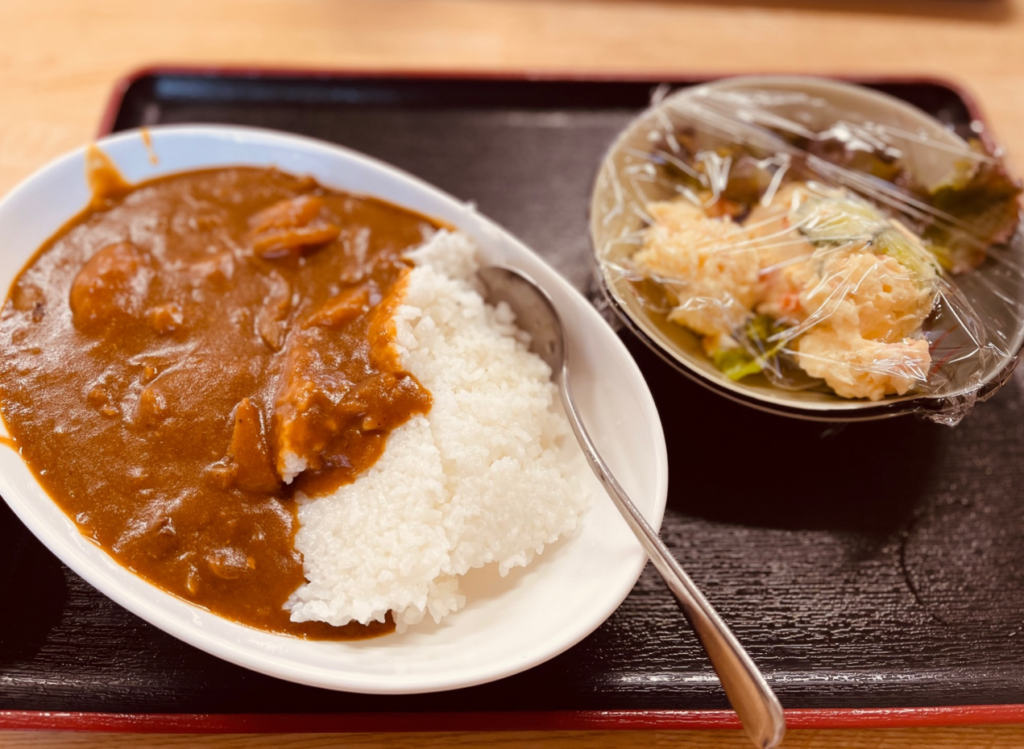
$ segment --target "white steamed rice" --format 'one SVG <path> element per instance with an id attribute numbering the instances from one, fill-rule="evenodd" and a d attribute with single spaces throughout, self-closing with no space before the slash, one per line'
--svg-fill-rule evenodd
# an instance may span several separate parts
<path id="1" fill-rule="evenodd" d="M 489 307 L 475 290 L 476 248 L 466 235 L 441 231 L 410 255 L 416 264 L 409 274 L 405 300 L 395 313 L 396 343 L 403 364 L 434 396 L 428 415 L 415 417 L 391 433 L 382 457 L 353 483 L 315 501 L 299 495 L 299 523 L 295 546 L 303 555 L 306 581 L 286 602 L 293 621 L 321 620 L 339 626 L 351 622 L 383 621 L 387 612 L 393 611 L 399 631 L 430 614 L 435 621 L 465 605 L 458 578 L 473 568 L 496 562 L 501 573 L 530 562 L 548 544 L 573 531 L 587 500 L 578 482 L 567 475 L 565 450 L 576 450 L 546 364 L 529 350 L 507 306 Z"/>

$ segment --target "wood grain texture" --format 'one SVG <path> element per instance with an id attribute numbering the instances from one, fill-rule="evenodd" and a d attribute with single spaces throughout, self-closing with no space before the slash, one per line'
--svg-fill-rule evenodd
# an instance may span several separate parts
<path id="1" fill-rule="evenodd" d="M 113 81 L 131 69 L 154 62 L 261 64 L 355 68 L 652 72 L 668 74 L 768 72 L 941 75 L 961 82 L 980 99 L 994 130 L 1013 155 L 1024 151 L 1024 1 L 895 0 L 835 1 L 822 8 L 807 0 L 652 2 L 561 0 L 322 0 L 141 3 L 136 0 L 57 1 L 6 0 L 0 9 L 0 194 L 59 153 L 91 138 Z M 862 427 L 847 431 L 782 430 L 781 449 L 808 448 L 818 456 L 851 449 L 858 459 L 852 466 L 825 465 L 813 473 L 828 499 L 847 508 L 837 522 L 809 497 L 796 529 L 776 518 L 789 499 L 784 483 L 766 497 L 727 491 L 712 508 L 694 499 L 717 487 L 714 474 L 695 472 L 696 480 L 673 488 L 671 541 L 697 569 L 711 597 L 764 664 L 781 679 L 812 664 L 822 672 L 821 687 L 806 694 L 823 698 L 872 669 L 876 650 L 894 645 L 878 636 L 881 622 L 909 630 L 922 648 L 906 655 L 928 657 L 932 671 L 874 686 L 864 697 L 884 705 L 912 698 L 925 677 L 956 681 L 966 657 L 988 659 L 991 679 L 1009 684 L 1022 682 L 1021 650 L 1008 657 L 1001 643 L 1019 638 L 1022 609 L 1004 604 L 1000 591 L 1021 588 L 1020 513 L 999 497 L 1016 497 L 1023 488 L 1024 438 L 1019 418 L 1024 380 L 1020 378 L 969 421 L 973 428 L 953 433 L 910 421 L 893 431 Z M 0 735 L 1 746 L 420 746 L 506 744 L 528 746 L 747 746 L 736 732 L 553 734 L 417 734 L 241 737 L 122 736 L 36 732 Z M 74 629 L 86 633 L 116 614 L 84 592 L 44 555 L 34 569 L 67 597 L 41 605 L 52 627 L 30 630 L 8 620 L 4 640 L 44 651 L 75 669 Z M 786 747 L 1016 747 L 1024 744 L 1021 726 L 939 730 L 793 732 Z M 633 601 L 609 625 L 639 653 L 664 653 L 697 663 L 699 651 L 654 577 L 647 572 Z M 55 676 L 47 694 L 107 701 L 112 709 L 126 695 L 145 701 L 145 684 L 131 683 L 130 670 L 119 684 L 101 672 L 81 673 L 78 684 Z M 808 544 L 816 564 L 836 569 L 834 584 L 816 588 L 816 604 L 793 616 L 792 596 L 819 569 L 806 567 Z M 777 559 L 754 564 L 743 554 L 751 528 L 777 540 Z M 710 407 L 718 430 L 702 439 L 734 442 L 740 415 L 719 404 Z M 655 659 L 634 674 L 637 705 L 645 703 L 667 666 Z M 143 653 L 140 665 L 187 677 L 204 669 L 186 653 L 178 663 L 158 663 Z M 667 419 L 679 439 L 692 424 L 709 424 L 706 406 Z M 985 530 L 985 543 L 961 533 L 962 543 L 937 555 L 929 538 L 952 537 L 970 528 Z M 633 628 L 630 606 L 647 606 L 665 629 Z M 837 612 L 845 612 L 848 625 L 815 639 L 804 636 Z M 612 666 L 625 664 L 624 651 L 610 649 L 586 657 Z M 758 611 L 773 624 L 772 648 L 758 642 Z M 150 636 L 128 617 L 118 635 L 126 641 Z M 664 397 L 681 400 L 676 378 L 661 383 Z M 18 663 L 9 663 L 3 691 L 16 687 Z M 258 696 L 260 679 L 240 675 L 238 684 Z M 556 263 L 583 281 L 568 256 L 555 256 Z M 962 643 L 943 647 L 950 630 L 962 633 Z M 598 696 L 607 685 L 595 680 L 586 687 Z M 694 675 L 693 684 L 707 683 L 707 669 Z M 214 695 L 222 685 L 212 682 L 201 686 Z M 845 673 L 833 670 L 840 660 L 851 667 Z M 65 599 L 80 608 L 63 613 Z"/>
<path id="2" fill-rule="evenodd" d="M 112 83 L 130 69 L 155 62 L 269 64 L 363 68 L 424 69 L 638 71 L 705 73 L 777 72 L 944 75 L 964 82 L 983 100 L 995 130 L 1014 151 L 1024 147 L 1024 73 L 1018 52 L 1024 33 L 1021 0 L 836 0 L 818 5 L 810 0 L 651 1 L 575 0 L 236 0 L 180 0 L 168 3 L 103 0 L 97 2 L 6 0 L 0 8 L 0 91 L 3 95 L 0 123 L 0 193 L 5 191 L 44 162 L 90 138 Z"/>

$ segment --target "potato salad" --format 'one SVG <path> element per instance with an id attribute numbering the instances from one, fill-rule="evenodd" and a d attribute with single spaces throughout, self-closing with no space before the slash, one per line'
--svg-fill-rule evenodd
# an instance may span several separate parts
<path id="1" fill-rule="evenodd" d="M 796 387 L 812 387 L 823 382 L 839 396 L 877 401 L 889 395 L 902 395 L 925 386 L 932 361 L 922 326 L 936 305 L 941 270 L 921 240 L 903 225 L 848 191 L 808 182 L 793 182 L 767 195 L 739 220 L 726 199 L 703 196 L 700 206 L 690 198 L 646 205 L 650 220 L 632 262 L 639 274 L 658 283 L 668 300 L 667 319 L 700 335 L 704 350 L 719 369 L 735 381 L 763 371 L 775 383 L 784 378 L 770 376 L 786 367 L 797 367 L 803 374 Z"/>

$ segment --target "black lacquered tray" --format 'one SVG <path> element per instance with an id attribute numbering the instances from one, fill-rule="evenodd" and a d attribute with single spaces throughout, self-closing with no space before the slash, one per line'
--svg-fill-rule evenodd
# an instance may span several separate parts
<path id="1" fill-rule="evenodd" d="M 869 720 L 908 722 L 1024 719 L 1024 391 L 1020 375 L 955 429 L 906 418 L 843 427 L 789 420 L 738 406 L 691 383 L 622 331 L 655 395 L 666 431 L 672 472 L 662 535 L 767 675 L 796 724 L 850 725 Z M 589 638 L 560 657 L 519 676 L 453 693 L 399 697 L 349 695 L 299 686 L 243 670 L 185 645 L 126 612 L 65 568 L 2 505 L 0 514 L 0 725 L 60 725 L 231 730 L 500 727 L 684 726 L 714 724 L 727 706 L 713 672 L 667 589 L 649 567 L 621 608 Z M 593 292 L 586 218 L 589 189 L 603 151 L 628 120 L 647 103 L 659 80 L 542 79 L 154 69 L 131 77 L 115 97 L 102 131 L 168 123 L 234 123 L 291 131 L 339 143 L 390 162 L 477 206 L 534 248 L 583 291 Z M 888 80 L 871 84 L 913 103 L 966 133 L 978 112 L 960 92 L 940 82 Z M 299 713 L 320 716 L 312 722 L 289 723 Z M 76 716 L 55 724 L 54 712 Z"/>

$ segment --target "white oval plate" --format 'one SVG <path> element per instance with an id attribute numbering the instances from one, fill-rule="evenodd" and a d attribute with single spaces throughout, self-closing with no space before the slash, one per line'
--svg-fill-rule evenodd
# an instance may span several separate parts
<path id="1" fill-rule="evenodd" d="M 375 694 L 401 694 L 444 690 L 480 684 L 526 670 L 566 650 L 597 628 L 631 591 L 647 557 L 582 460 L 572 466 L 592 495 L 591 505 L 574 536 L 549 547 L 534 563 L 500 578 L 493 566 L 470 573 L 464 584 L 468 605 L 438 625 L 429 622 L 401 634 L 354 642 L 307 641 L 252 629 L 219 617 L 163 591 L 132 574 L 84 537 L 50 498 L 15 451 L 0 446 L 0 493 L 30 530 L 69 567 L 122 606 L 183 641 L 236 664 L 280 678 L 319 687 Z M 139 131 L 109 137 L 98 143 L 132 182 L 176 172 L 229 165 L 272 166 L 291 173 L 309 174 L 328 187 L 377 197 L 449 223 L 476 238 L 486 262 L 508 263 L 527 272 L 550 293 L 563 319 L 571 346 L 573 390 L 587 426 L 623 486 L 656 529 L 660 525 L 667 496 L 667 450 L 655 405 L 640 372 L 622 343 L 583 297 L 530 249 L 467 205 L 409 175 L 363 155 L 319 141 L 263 130 L 222 126 L 177 126 L 150 129 L 159 164 L 151 164 Z M 41 244 L 86 204 L 90 196 L 84 175 L 84 148 L 43 167 L 0 202 L 0 287 L 6 295 L 15 276 Z"/>

